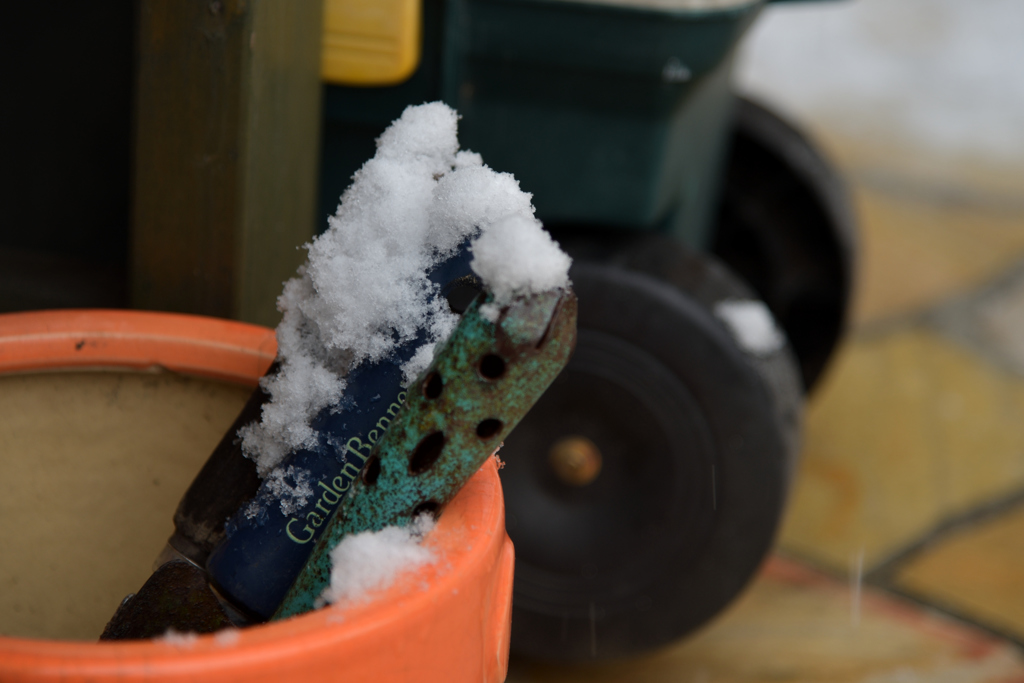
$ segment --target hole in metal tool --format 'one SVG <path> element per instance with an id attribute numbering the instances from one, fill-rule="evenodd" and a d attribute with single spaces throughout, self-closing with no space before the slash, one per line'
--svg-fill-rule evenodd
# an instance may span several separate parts
<path id="1" fill-rule="evenodd" d="M 461 277 L 449 284 L 445 293 L 445 297 L 452 312 L 460 315 L 464 313 L 465 311 L 482 290 L 482 285 L 478 279 L 471 275 Z"/>
<path id="2" fill-rule="evenodd" d="M 416 474 L 420 474 L 430 469 L 440 456 L 445 444 L 445 438 L 442 432 L 438 431 L 430 434 L 423 438 L 411 456 L 409 467 L 411 473 Z"/>
<path id="3" fill-rule="evenodd" d="M 427 513 L 435 517 L 440 509 L 440 505 L 436 502 L 431 500 L 421 503 L 414 508 L 412 514 L 414 518 L 422 514 Z"/>
<path id="4" fill-rule="evenodd" d="M 476 434 L 483 439 L 489 439 L 499 432 L 503 426 L 502 421 L 494 418 L 487 418 L 479 423 L 476 428 Z"/>
<path id="5" fill-rule="evenodd" d="M 499 378 L 504 374 L 506 367 L 505 361 L 499 356 L 495 354 L 487 354 L 481 360 L 479 367 L 480 374 L 485 378 L 493 380 Z"/>
<path id="6" fill-rule="evenodd" d="M 379 477 L 381 469 L 379 458 L 376 456 L 371 456 L 371 457 L 366 464 L 362 472 L 362 480 L 367 485 L 374 485 Z"/>
<path id="7" fill-rule="evenodd" d="M 423 393 L 426 398 L 431 399 L 435 399 L 439 397 L 443 388 L 443 381 L 438 372 L 432 372 L 426 379 L 423 384 Z"/>

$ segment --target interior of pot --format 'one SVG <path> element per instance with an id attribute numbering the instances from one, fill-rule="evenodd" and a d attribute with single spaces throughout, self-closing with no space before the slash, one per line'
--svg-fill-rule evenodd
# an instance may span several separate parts
<path id="1" fill-rule="evenodd" d="M 251 387 L 157 370 L 150 371 L 112 370 L 54 371 L 0 375 L 0 494 L 0 635 L 53 639 L 95 640 L 123 598 L 144 583 L 173 528 L 172 516 L 180 498 L 251 392 Z"/>

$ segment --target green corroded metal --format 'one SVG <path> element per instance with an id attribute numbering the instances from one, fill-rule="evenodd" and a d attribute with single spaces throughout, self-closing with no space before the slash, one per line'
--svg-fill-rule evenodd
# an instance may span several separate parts
<path id="1" fill-rule="evenodd" d="M 408 399 L 370 455 L 350 495 L 344 499 L 273 619 L 285 618 L 311 610 L 330 582 L 331 566 L 330 551 L 347 535 L 409 523 L 418 512 L 435 509 L 449 501 L 495 450 L 539 398 L 568 362 L 576 341 L 576 299 L 571 289 L 518 298 L 501 310 L 494 323 L 481 313 L 495 310 L 491 297 L 474 301 L 425 374 L 410 389 Z"/>

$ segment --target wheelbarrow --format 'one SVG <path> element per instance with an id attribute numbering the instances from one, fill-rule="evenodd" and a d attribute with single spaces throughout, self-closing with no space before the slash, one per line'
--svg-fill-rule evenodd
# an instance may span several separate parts
<path id="1" fill-rule="evenodd" d="M 803 396 L 816 384 L 842 332 L 851 288 L 854 252 L 853 223 L 840 179 L 807 139 L 771 111 L 734 93 L 730 81 L 738 42 L 766 4 L 759 0 L 403 0 L 385 8 L 367 0 L 330 0 L 325 15 L 323 128 L 320 215 L 330 215 L 351 175 L 373 151 L 375 138 L 407 105 L 440 98 L 461 112 L 460 140 L 498 170 L 511 172 L 533 196 L 539 218 L 575 259 L 571 276 L 579 298 L 579 342 L 571 364 L 503 447 L 507 527 L 516 548 L 512 651 L 526 656 L 569 661 L 630 656 L 678 639 L 713 618 L 742 590 L 770 548 L 795 470 Z"/>

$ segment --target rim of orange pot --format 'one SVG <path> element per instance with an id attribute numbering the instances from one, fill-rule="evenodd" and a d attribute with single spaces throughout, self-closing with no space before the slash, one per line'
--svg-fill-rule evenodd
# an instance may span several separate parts
<path id="1" fill-rule="evenodd" d="M 425 542 L 439 561 L 399 577 L 392 587 L 372 594 L 363 602 L 332 606 L 282 621 L 199 636 L 175 636 L 149 640 L 90 643 L 0 636 L 0 681 L 246 680 L 250 682 L 292 680 L 415 681 L 504 680 L 507 663 L 514 551 L 504 529 L 504 506 L 496 465 L 492 457 L 448 505 Z M 74 310 L 0 314 L 0 374 L 77 369 L 160 369 L 254 386 L 274 359 L 277 343 L 272 329 L 245 323 L 186 314 L 78 309 Z"/>

